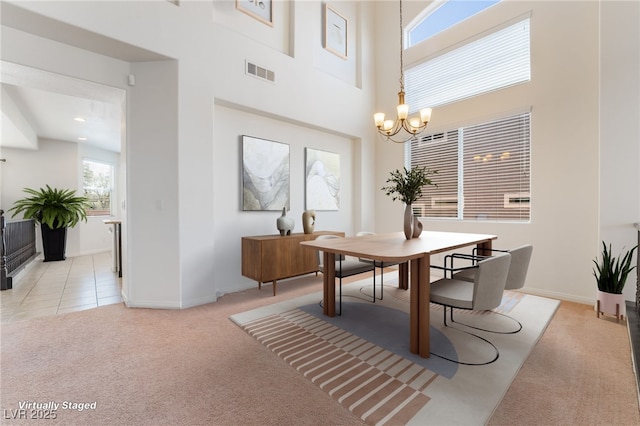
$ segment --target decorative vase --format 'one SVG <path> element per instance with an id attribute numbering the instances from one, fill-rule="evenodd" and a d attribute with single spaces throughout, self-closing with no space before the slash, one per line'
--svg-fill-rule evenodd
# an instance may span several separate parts
<path id="1" fill-rule="evenodd" d="M 312 234 L 314 231 L 314 229 L 316 214 L 315 210 L 308 210 L 303 212 L 302 216 L 303 230 L 305 234 Z"/>
<path id="2" fill-rule="evenodd" d="M 413 227 L 412 238 L 419 238 L 419 237 L 423 230 L 423 225 L 418 218 L 418 217 L 413 216 Z"/>
<path id="3" fill-rule="evenodd" d="M 413 219 L 414 219 L 412 211 L 412 205 L 407 203 L 405 207 L 404 218 L 404 232 L 406 239 L 411 239 L 413 235 L 413 229 L 414 223 Z"/>
<path id="4" fill-rule="evenodd" d="M 278 218 L 276 224 L 281 236 L 287 235 L 291 235 L 291 231 L 293 230 L 294 226 L 294 220 L 291 218 L 286 216 L 286 207 L 283 207 L 282 211 L 282 215 Z"/>

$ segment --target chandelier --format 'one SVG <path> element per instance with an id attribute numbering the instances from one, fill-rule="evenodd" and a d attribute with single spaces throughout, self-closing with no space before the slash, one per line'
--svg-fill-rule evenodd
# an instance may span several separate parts
<path id="1" fill-rule="evenodd" d="M 395 121 L 390 119 L 385 120 L 385 113 L 378 112 L 374 114 L 374 121 L 379 133 L 388 140 L 398 143 L 404 143 L 408 141 L 416 139 L 416 136 L 426 129 L 427 125 L 431 118 L 432 108 L 427 108 L 421 109 L 418 117 L 408 118 L 409 107 L 405 102 L 403 62 L 403 35 L 402 8 L 402 0 L 400 0 L 400 77 L 400 89 L 398 96 L 397 116 Z"/>

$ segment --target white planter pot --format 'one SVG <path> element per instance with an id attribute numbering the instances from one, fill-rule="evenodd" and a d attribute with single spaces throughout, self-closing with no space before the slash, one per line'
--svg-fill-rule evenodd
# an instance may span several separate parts
<path id="1" fill-rule="evenodd" d="M 617 320 L 623 318 L 626 314 L 624 296 L 623 294 L 616 294 L 598 291 L 596 308 L 598 316 L 602 313 L 616 316 Z"/>

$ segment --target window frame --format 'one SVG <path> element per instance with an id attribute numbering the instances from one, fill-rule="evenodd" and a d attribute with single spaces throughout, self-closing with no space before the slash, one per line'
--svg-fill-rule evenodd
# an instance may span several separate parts
<path id="1" fill-rule="evenodd" d="M 514 18 L 441 51 L 438 54 L 423 58 L 404 70 L 407 103 L 411 108 L 410 113 L 428 107 L 432 108 L 458 102 L 517 85 L 531 82 L 531 17 L 529 13 Z M 490 68 L 486 66 L 487 60 L 494 65 Z"/>
<path id="2" fill-rule="evenodd" d="M 90 208 L 85 210 L 87 217 L 103 217 L 107 216 L 112 217 L 113 215 L 114 209 L 116 169 L 115 164 L 109 161 L 102 160 L 88 157 L 84 157 L 82 160 L 82 189 L 84 197 L 88 197 L 87 192 L 87 188 L 85 176 L 85 166 L 87 162 L 101 166 L 107 166 L 109 169 L 109 206 L 108 211 L 105 209 L 92 209 Z M 90 203 L 97 202 L 100 200 L 95 201 L 90 201 Z"/>
<path id="3" fill-rule="evenodd" d="M 446 181 L 448 192 L 440 193 L 438 188 L 430 187 L 424 191 L 423 197 L 414 204 L 414 214 L 428 220 L 447 220 L 469 222 L 515 223 L 531 223 L 531 189 L 532 185 L 531 168 L 531 147 L 532 143 L 531 128 L 531 109 L 469 124 L 445 131 L 435 132 L 423 136 L 405 145 L 405 167 L 424 166 L 433 170 L 438 170 L 437 166 L 429 165 L 428 158 L 433 157 L 427 152 L 430 143 L 434 146 L 439 142 L 431 140 L 425 143 L 424 139 L 428 139 L 435 135 L 456 133 L 456 144 L 450 143 L 449 150 L 454 152 L 455 161 L 447 160 L 452 163 L 446 173 L 451 175 L 451 170 L 456 169 L 455 183 L 457 192 L 453 195 L 451 182 Z M 484 126 L 490 127 L 500 123 L 504 126 L 500 131 L 517 126 L 522 125 L 526 133 L 519 136 L 515 143 L 522 144 L 521 152 L 516 152 L 513 159 L 506 158 L 513 165 L 505 166 L 495 173 L 495 202 L 488 211 L 493 217 L 486 219 L 477 216 L 468 218 L 471 202 L 464 203 L 472 198 L 467 191 L 465 175 L 472 172 L 465 162 L 469 149 L 465 147 L 470 143 L 465 137 L 465 132 Z M 520 176 L 509 181 L 512 186 L 502 194 L 497 191 L 504 182 L 499 183 L 497 178 L 512 175 L 519 167 L 525 177 Z M 455 205 L 455 214 L 443 215 L 441 211 L 448 208 L 443 206 L 433 207 L 436 200 L 444 200 L 451 206 Z M 502 138 L 503 146 L 513 145 L 513 131 Z M 511 199 L 521 199 L 523 204 L 507 205 L 507 195 Z M 436 162 L 441 157 L 447 159 L 447 154 L 436 154 Z M 432 180 L 437 184 L 440 174 L 435 174 Z M 414 148 L 425 149 L 419 153 L 414 153 Z M 438 214 L 424 214 L 430 210 Z M 521 169 L 523 163 L 527 167 Z M 487 189 L 482 187 L 481 193 Z M 502 160 L 496 156 L 496 161 Z"/>

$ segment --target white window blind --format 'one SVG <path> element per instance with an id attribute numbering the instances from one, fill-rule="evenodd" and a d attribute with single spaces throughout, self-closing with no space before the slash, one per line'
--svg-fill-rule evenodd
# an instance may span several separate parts
<path id="1" fill-rule="evenodd" d="M 456 218 L 458 214 L 458 130 L 444 132 L 425 136 L 411 142 L 410 146 L 411 152 L 411 157 L 410 167 L 419 166 L 425 166 L 431 170 L 436 170 L 437 174 L 430 177 L 437 186 L 428 186 L 423 189 L 423 195 L 413 204 L 414 214 L 422 217 L 445 218 Z"/>
<path id="2" fill-rule="evenodd" d="M 444 132 L 424 136 L 407 145 L 408 167 L 423 166 L 438 172 L 431 179 L 438 187 L 428 186 L 423 191 L 423 195 L 414 205 L 414 214 L 429 218 L 456 218 L 465 220 L 518 221 L 530 221 L 530 112 L 506 118 Z"/>
<path id="3" fill-rule="evenodd" d="M 529 17 L 523 20 L 427 61 L 405 70 L 405 81 L 407 101 L 413 112 L 423 108 L 437 106 L 520 83 L 530 81 L 530 44 Z"/>
<path id="4" fill-rule="evenodd" d="M 463 187 L 464 201 L 463 218 L 470 220 L 529 220 L 530 208 L 530 113 L 524 114 L 470 127 L 464 129 L 463 141 L 464 149 L 463 163 L 464 175 Z"/>

